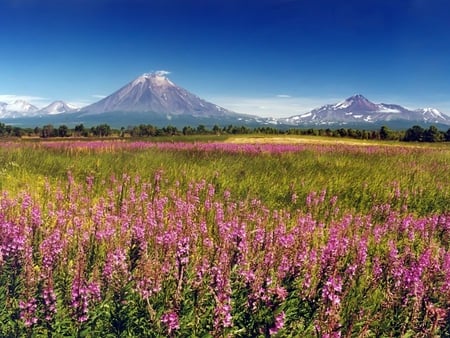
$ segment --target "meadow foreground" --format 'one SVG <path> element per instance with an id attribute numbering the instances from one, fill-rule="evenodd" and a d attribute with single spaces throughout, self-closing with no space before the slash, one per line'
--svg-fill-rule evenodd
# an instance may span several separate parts
<path id="1" fill-rule="evenodd" d="M 71 142 L 4 143 L 0 150 L 1 167 L 0 228 L 0 336 L 76 336 L 80 337 L 135 336 L 261 337 L 446 336 L 450 335 L 450 149 L 446 147 L 408 147 L 377 144 L 249 143 L 158 143 L 113 141 Z"/>

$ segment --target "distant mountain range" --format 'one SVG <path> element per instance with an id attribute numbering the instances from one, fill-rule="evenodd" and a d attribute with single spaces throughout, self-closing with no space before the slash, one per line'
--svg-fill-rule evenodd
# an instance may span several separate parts
<path id="1" fill-rule="evenodd" d="M 5 120 L 25 118 L 41 117 L 47 115 L 52 115 L 64 113 L 73 112 L 80 109 L 62 101 L 55 101 L 50 104 L 44 108 L 40 109 L 33 105 L 23 100 L 17 100 L 12 103 L 8 104 L 9 103 L 0 102 L 0 120 Z"/>
<path id="2" fill-rule="evenodd" d="M 291 125 L 313 125 L 317 126 L 355 124 L 377 124 L 404 123 L 410 125 L 415 123 L 422 124 L 439 124 L 450 125 L 450 117 L 433 108 L 426 108 L 411 110 L 396 104 L 388 104 L 384 103 L 376 104 L 370 101 L 362 95 L 358 94 L 350 97 L 340 103 L 326 105 L 306 113 L 279 120 L 279 122 Z"/>
<path id="3" fill-rule="evenodd" d="M 256 116 L 236 113 L 204 100 L 175 84 L 169 80 L 163 71 L 142 75 L 103 99 L 86 107 L 78 108 L 61 101 L 56 101 L 41 109 L 21 100 L 9 104 L 0 102 L 0 122 L 28 127 L 41 126 L 45 124 L 66 124 L 70 126 L 83 123 L 87 126 L 106 123 L 114 127 L 129 126 L 140 124 L 151 124 L 157 126 L 173 125 L 179 127 L 188 125 L 195 126 L 202 124 L 209 126 L 216 124 L 223 126 L 231 124 L 235 125 L 260 126 L 268 125 L 281 128 L 298 127 L 337 127 L 342 126 L 372 129 L 384 125 L 400 128 L 408 128 L 415 124 L 424 125 L 434 124 L 445 127 L 450 125 L 450 117 L 433 108 L 411 110 L 396 104 L 373 103 L 361 95 L 354 95 L 339 103 L 326 105 L 308 112 L 287 118 L 264 118 Z"/>

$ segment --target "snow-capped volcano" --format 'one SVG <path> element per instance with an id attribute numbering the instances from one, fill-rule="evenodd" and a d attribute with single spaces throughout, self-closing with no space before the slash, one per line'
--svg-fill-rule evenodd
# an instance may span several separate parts
<path id="1" fill-rule="evenodd" d="M 341 110 L 346 109 L 359 112 L 362 111 L 370 111 L 377 110 L 379 107 L 375 104 L 371 102 L 362 95 L 358 94 L 348 98 L 347 99 L 332 106 L 333 110 Z"/>
<path id="2" fill-rule="evenodd" d="M 58 100 L 53 102 L 39 111 L 39 113 L 52 115 L 64 113 L 69 112 L 73 112 L 79 109 L 76 107 L 63 101 Z"/>
<path id="3" fill-rule="evenodd" d="M 0 103 L 0 118 L 15 118 L 20 117 L 33 116 L 37 113 L 39 109 L 35 106 L 23 100 L 17 100 L 11 103 Z"/>
<path id="4" fill-rule="evenodd" d="M 85 115 L 100 114 L 113 112 L 130 113 L 150 113 L 163 114 L 172 116 L 187 115 L 197 117 L 217 117 L 234 113 L 204 100 L 184 89 L 176 85 L 168 79 L 165 72 L 157 72 L 153 73 L 145 73 L 110 95 L 103 99 L 82 109 L 81 112 Z"/>
<path id="5" fill-rule="evenodd" d="M 425 123 L 435 123 L 450 124 L 450 117 L 443 114 L 438 110 L 433 108 L 410 110 L 399 105 L 382 103 L 378 104 L 371 102 L 362 95 L 358 94 L 350 97 L 339 103 L 326 105 L 303 114 L 290 117 L 282 120 L 283 123 L 298 125 L 308 124 L 315 125 L 329 125 L 352 124 L 372 124 L 381 122 L 394 121 Z"/>
<path id="6" fill-rule="evenodd" d="M 7 105 L 7 110 L 22 113 L 33 113 L 39 110 L 38 109 L 36 106 L 35 106 L 23 100 L 17 100 L 12 103 Z"/>

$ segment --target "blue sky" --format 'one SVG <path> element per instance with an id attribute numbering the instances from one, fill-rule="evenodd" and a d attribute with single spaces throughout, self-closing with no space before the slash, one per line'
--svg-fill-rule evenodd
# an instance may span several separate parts
<path id="1" fill-rule="evenodd" d="M 433 106 L 450 115 L 450 2 L 444 0 L 223 0 L 0 0 L 0 101 L 10 101 L 16 98 L 24 98 L 40 107 L 58 98 L 79 105 L 91 103 L 121 87 L 143 73 L 160 70 L 170 71 L 170 80 L 201 97 L 234 111 L 265 116 L 289 116 L 304 112 L 326 103 L 333 103 L 359 92 L 374 102 L 397 103 L 412 108 Z"/>

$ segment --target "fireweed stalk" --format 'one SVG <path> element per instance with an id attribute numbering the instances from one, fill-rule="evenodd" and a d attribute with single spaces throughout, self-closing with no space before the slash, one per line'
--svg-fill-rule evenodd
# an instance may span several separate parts
<path id="1" fill-rule="evenodd" d="M 70 174 L 67 182 L 45 187 L 42 192 L 11 197 L 4 193 L 0 198 L 0 276 L 4 291 L 0 299 L 2 321 L 10 321 L 9 314 L 16 312 L 20 327 L 5 325 L 1 335 L 24 335 L 31 330 L 56 335 L 80 335 L 85 329 L 97 336 L 119 332 L 135 336 L 183 336 L 202 335 L 246 337 L 251 336 L 283 336 L 296 335 L 332 337 L 351 335 L 446 335 L 450 327 L 450 215 L 443 214 L 418 217 L 407 212 L 407 208 L 382 205 L 363 215 L 336 211 L 337 196 L 328 196 L 326 191 L 308 194 L 305 211 L 272 210 L 258 200 L 235 200 L 228 189 L 218 192 L 213 183 L 204 180 L 190 182 L 182 189 L 179 182 L 170 184 L 159 170 L 151 180 L 126 175 L 103 182 L 105 194 L 93 194 L 93 176 L 78 183 Z M 399 198 L 398 187 L 394 185 L 393 192 Z"/>

